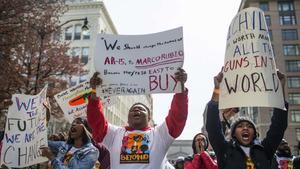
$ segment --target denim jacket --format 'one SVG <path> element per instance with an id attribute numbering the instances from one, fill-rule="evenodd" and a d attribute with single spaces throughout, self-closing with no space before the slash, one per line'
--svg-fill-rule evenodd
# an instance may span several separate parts
<path id="1" fill-rule="evenodd" d="M 65 166 L 63 161 L 65 153 L 66 153 L 71 149 L 72 145 L 65 143 L 67 142 L 59 141 L 48 141 L 48 145 L 54 154 L 56 154 L 56 158 L 53 160 L 51 162 L 53 169 L 91 169 L 94 167 L 95 163 L 98 159 L 99 153 L 98 148 L 94 147 L 92 143 L 88 143 L 86 144 L 82 147 L 75 151 L 70 160 L 67 166 Z"/>

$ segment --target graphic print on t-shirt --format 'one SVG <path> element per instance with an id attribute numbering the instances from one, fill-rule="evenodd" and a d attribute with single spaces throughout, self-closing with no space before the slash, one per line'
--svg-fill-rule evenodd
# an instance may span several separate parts
<path id="1" fill-rule="evenodd" d="M 130 134 L 124 136 L 122 142 L 121 152 L 120 157 L 120 163 L 149 163 L 150 156 L 149 143 L 150 143 L 148 134 L 143 133 L 128 133 Z"/>
<path id="2" fill-rule="evenodd" d="M 281 159 L 283 160 L 279 160 L 279 164 L 278 168 L 281 169 L 293 169 L 293 163 L 292 159 Z"/>
<path id="3" fill-rule="evenodd" d="M 255 167 L 254 163 L 250 157 L 247 157 L 246 165 L 247 167 L 245 168 L 250 169 L 255 169 Z"/>

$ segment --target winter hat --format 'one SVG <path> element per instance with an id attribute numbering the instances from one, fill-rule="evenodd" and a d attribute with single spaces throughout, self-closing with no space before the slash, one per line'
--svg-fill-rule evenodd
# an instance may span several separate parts
<path id="1" fill-rule="evenodd" d="M 238 124 L 240 124 L 242 122 L 248 122 L 251 126 L 252 124 L 252 126 L 254 130 L 254 139 L 256 139 L 257 135 L 257 133 L 256 128 L 254 123 L 249 117 L 241 116 L 239 117 L 233 121 L 232 125 L 231 126 L 231 136 L 233 139 L 235 131 L 235 130 Z"/>
<path id="2" fill-rule="evenodd" d="M 176 164 L 180 162 L 184 162 L 184 158 L 185 159 L 183 156 L 179 156 L 178 158 L 177 156 L 176 163 Z"/>
<path id="3" fill-rule="evenodd" d="M 288 144 L 288 142 L 284 139 L 283 138 L 280 144 L 280 145 L 284 144 Z"/>

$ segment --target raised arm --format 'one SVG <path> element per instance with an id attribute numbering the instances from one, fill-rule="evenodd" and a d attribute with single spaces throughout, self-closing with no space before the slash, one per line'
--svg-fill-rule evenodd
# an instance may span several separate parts
<path id="1" fill-rule="evenodd" d="M 89 97 L 89 101 L 87 107 L 87 119 L 89 124 L 92 129 L 92 131 L 93 139 L 97 142 L 102 142 L 102 141 L 104 137 L 107 133 L 108 127 L 108 123 L 104 116 L 103 107 L 101 100 L 96 95 L 96 91 L 95 93 L 96 86 L 101 84 L 102 83 L 102 79 L 99 78 L 98 75 L 100 73 L 96 72 L 92 77 L 90 80 L 90 85 L 93 90 L 91 96 Z"/>
<path id="2" fill-rule="evenodd" d="M 194 154 L 192 159 L 190 160 L 191 159 L 186 159 L 185 161 L 184 168 L 187 169 L 198 169 L 203 167 L 203 162 L 200 158 L 200 154 Z"/>
<path id="3" fill-rule="evenodd" d="M 266 135 L 266 138 L 262 141 L 262 145 L 264 146 L 267 151 L 266 151 L 269 158 L 272 158 L 274 154 L 284 135 L 284 133 L 287 127 L 288 108 L 288 104 L 285 100 L 285 110 L 274 108 L 273 115 L 271 120 L 271 124 L 269 129 Z M 285 75 L 278 71 L 277 74 L 282 86 L 283 92 L 283 96 L 285 99 L 285 92 L 284 88 L 285 84 Z"/>
<path id="4" fill-rule="evenodd" d="M 183 87 L 184 91 L 182 93 L 178 93 L 173 96 L 173 98 L 169 112 L 168 116 L 166 118 L 166 122 L 169 132 L 169 133 L 172 137 L 177 138 L 182 132 L 184 128 L 186 121 L 188 113 L 188 92 L 187 88 L 184 87 L 184 83 L 185 83 L 187 79 L 187 75 L 185 71 L 183 69 L 179 69 L 179 70 L 175 75 L 175 79 L 180 82 Z"/>
<path id="5" fill-rule="evenodd" d="M 221 72 L 216 76 L 214 77 L 214 81 L 215 87 L 211 100 L 207 105 L 207 110 L 206 129 L 208 133 L 208 137 L 211 144 L 213 148 L 217 155 L 220 154 L 220 151 L 225 150 L 226 152 L 225 147 L 226 141 L 222 131 L 221 121 L 220 121 L 218 104 L 219 98 L 219 87 L 223 77 L 223 75 Z"/>
<path id="6" fill-rule="evenodd" d="M 200 155 L 200 157 L 203 163 L 203 167 L 206 169 L 218 169 L 217 163 L 214 161 L 206 151 L 203 151 Z"/>

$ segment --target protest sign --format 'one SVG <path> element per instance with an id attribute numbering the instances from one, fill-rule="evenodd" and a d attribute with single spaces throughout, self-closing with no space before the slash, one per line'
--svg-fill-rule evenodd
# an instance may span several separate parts
<path id="1" fill-rule="evenodd" d="M 230 25 L 228 33 L 224 66 L 222 70 L 224 76 L 220 87 L 221 91 L 220 96 L 219 108 L 222 109 L 233 107 L 245 107 L 249 106 L 266 107 L 272 107 L 283 108 L 284 106 L 283 96 L 281 84 L 277 76 L 275 62 L 273 52 L 263 11 L 257 8 L 250 7 L 241 11 L 235 16 Z"/>
<path id="2" fill-rule="evenodd" d="M 46 108 L 42 105 L 46 100 L 47 87 L 45 87 L 39 94 L 35 95 L 30 95 L 16 94 L 12 96 L 13 104 L 9 107 L 8 112 L 6 124 L 4 137 L 2 141 L 3 143 L 1 154 L 1 163 L 7 166 L 17 168 L 21 168 L 40 163 L 48 161 L 48 159 L 41 156 L 40 147 L 47 147 L 48 145 L 47 135 L 46 118 Z"/>
<path id="3" fill-rule="evenodd" d="M 61 92 L 55 95 L 54 97 L 60 107 L 64 113 L 65 118 L 71 123 L 75 118 L 80 117 L 86 117 L 86 112 L 88 101 L 88 97 L 90 96 L 92 89 L 91 89 L 88 81 L 81 83 L 71 88 Z M 101 99 L 104 106 L 108 106 L 114 103 L 114 99 L 111 98 L 113 97 L 106 96 L 102 96 Z"/>
<path id="4" fill-rule="evenodd" d="M 182 67 L 184 58 L 183 41 L 183 36 L 182 27 L 175 29 L 153 34 L 143 35 L 116 35 L 100 34 L 97 36 L 94 62 L 96 71 L 100 72 L 100 75 L 103 80 L 101 88 L 97 88 L 97 94 L 106 96 L 115 95 L 140 95 L 152 93 L 168 93 L 181 92 L 181 84 L 176 81 L 174 75 L 178 68 Z"/>

